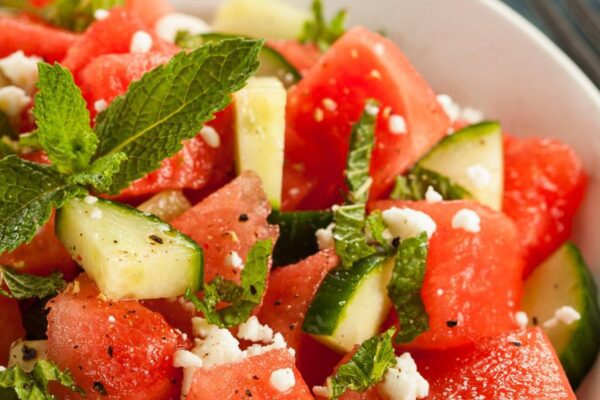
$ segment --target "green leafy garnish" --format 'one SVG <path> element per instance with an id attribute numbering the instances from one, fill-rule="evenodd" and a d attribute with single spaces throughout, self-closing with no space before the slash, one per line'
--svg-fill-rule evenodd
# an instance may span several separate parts
<path id="1" fill-rule="evenodd" d="M 425 274 L 428 249 L 428 235 L 423 231 L 420 235 L 402 240 L 398 247 L 391 279 L 387 287 L 389 296 L 396 310 L 401 328 L 396 337 L 396 342 L 408 343 L 415 339 L 419 334 L 429 329 L 428 317 L 421 296 L 421 290 Z"/>
<path id="2" fill-rule="evenodd" d="M 241 274 L 241 282 L 240 286 L 234 282 L 218 277 L 214 279 L 209 283 L 204 285 L 204 297 L 200 300 L 190 288 L 186 292 L 184 298 L 194 304 L 197 310 L 202 312 L 209 323 L 224 328 L 236 326 L 245 321 L 249 318 L 254 308 L 260 303 L 265 289 L 270 256 L 272 248 L 272 243 L 270 239 L 257 241 L 252 247 L 249 252 Z M 230 304 L 223 308 L 217 308 L 222 301 Z"/>
<path id="3" fill-rule="evenodd" d="M 49 393 L 48 386 L 50 382 L 56 382 L 72 391 L 85 396 L 84 391 L 76 385 L 69 371 L 60 371 L 57 365 L 52 362 L 45 360 L 38 360 L 32 371 L 28 373 L 23 370 L 19 364 L 7 369 L 0 371 L 0 398 L 7 400 L 56 400 L 55 396 Z"/>
<path id="4" fill-rule="evenodd" d="M 392 344 L 392 340 L 395 330 L 392 328 L 380 335 L 371 338 L 362 343 L 350 360 L 340 366 L 335 374 L 327 379 L 327 384 L 330 398 L 337 399 L 348 390 L 359 392 L 363 392 L 382 381 L 387 370 L 396 364 L 394 349 Z"/>
<path id="5" fill-rule="evenodd" d="M 357 261 L 375 253 L 376 249 L 368 243 L 365 233 L 365 204 L 354 204 L 335 207 L 334 214 L 335 226 L 333 230 L 333 235 L 336 252 L 340 258 L 344 267 L 349 268 Z"/>
<path id="6" fill-rule="evenodd" d="M 0 159 L 2 159 L 7 156 L 16 154 L 17 152 L 17 147 L 11 140 L 6 137 L 1 137 L 0 135 Z"/>
<path id="7" fill-rule="evenodd" d="M 340 37 L 345 33 L 346 19 L 348 13 L 344 10 L 340 10 L 330 22 L 325 21 L 322 2 L 321 0 L 313 0 L 311 9 L 313 14 L 313 19 L 306 21 L 298 40 L 303 43 L 313 43 L 318 46 L 321 51 L 325 51 Z"/>
<path id="8" fill-rule="evenodd" d="M 388 241 L 384 236 L 384 231 L 388 228 L 383 219 L 382 213 L 380 210 L 376 210 L 369 214 L 366 220 L 366 228 L 372 242 L 374 242 L 379 245 L 383 248 L 386 249 L 390 247 Z"/>
<path id="9" fill-rule="evenodd" d="M 63 274 L 57 271 L 47 277 L 43 277 L 27 274 L 21 274 L 10 267 L 0 266 L 0 295 L 20 300 L 35 298 L 41 299 L 55 294 L 66 286 L 66 282 L 63 278 Z M 8 292 L 1 288 L 4 283 L 8 289 Z"/>
<path id="10" fill-rule="evenodd" d="M 430 185 L 436 192 L 440 193 L 444 200 L 455 200 L 471 198 L 469 191 L 453 181 L 449 178 L 443 175 L 425 168 L 419 167 L 415 167 L 405 176 L 400 176 L 396 177 L 395 185 L 389 197 L 398 200 L 412 200 L 416 201 L 425 199 L 425 193 Z"/>
<path id="11" fill-rule="evenodd" d="M 94 161 L 87 169 L 68 178 L 69 182 L 88 187 L 92 187 L 95 191 L 100 193 L 109 191 L 113 181 L 113 176 L 119 171 L 122 162 L 124 162 L 127 158 L 126 154 L 122 152 L 117 153 L 104 156 Z"/>

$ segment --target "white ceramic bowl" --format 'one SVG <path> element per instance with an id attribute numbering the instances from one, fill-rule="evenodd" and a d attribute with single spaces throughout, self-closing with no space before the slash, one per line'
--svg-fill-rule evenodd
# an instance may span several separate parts
<path id="1" fill-rule="evenodd" d="M 460 103 L 482 109 L 487 117 L 500 120 L 505 129 L 515 135 L 549 136 L 558 138 L 572 145 L 583 159 L 589 175 L 589 188 L 583 207 L 579 214 L 574 238 L 600 282 L 600 213 L 595 208 L 600 202 L 600 92 L 565 54 L 525 19 L 497 0 L 456 0 L 450 1 L 428 0 L 325 0 L 326 6 L 331 11 L 344 7 L 350 11 L 352 24 L 362 24 L 374 29 L 384 29 L 390 38 L 396 42 L 437 92 L 449 94 Z M 578 391 L 578 397 L 585 400 L 600 399 L 600 361 Z M 208 17 L 220 0 L 180 0 L 174 2 L 183 10 Z M 310 1 L 294 0 L 306 6 Z"/>

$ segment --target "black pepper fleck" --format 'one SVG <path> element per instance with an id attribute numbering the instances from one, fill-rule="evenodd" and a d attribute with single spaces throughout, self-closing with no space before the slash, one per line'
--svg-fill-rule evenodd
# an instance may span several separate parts
<path id="1" fill-rule="evenodd" d="M 113 356 L 113 350 L 112 346 L 109 345 L 107 349 L 107 353 L 111 359 Z"/>
<path id="2" fill-rule="evenodd" d="M 25 345 L 23 345 L 22 349 L 21 347 L 23 361 L 29 361 L 35 359 L 37 355 L 37 352 L 35 348 L 32 348 Z"/>
<path id="3" fill-rule="evenodd" d="M 399 237 L 395 237 L 392 241 L 392 244 L 394 247 L 398 247 L 400 243 L 400 239 Z"/>
<path id="4" fill-rule="evenodd" d="M 106 390 L 104 386 L 101 382 L 97 381 L 96 380 L 93 384 L 93 387 L 94 391 L 95 391 L 101 395 L 105 396 L 107 394 Z"/>
<path id="5" fill-rule="evenodd" d="M 289 324 L 288 327 L 290 330 L 294 330 L 295 328 L 295 324 L 293 323 L 291 324 Z"/>
<path id="6" fill-rule="evenodd" d="M 253 397 L 252 392 L 251 393 L 250 389 L 246 389 L 245 392 L 246 396 L 249 397 Z"/>
<path id="7" fill-rule="evenodd" d="M 517 341 L 510 341 L 510 343 L 516 347 L 520 347 L 522 344 L 521 342 Z"/>
<path id="8" fill-rule="evenodd" d="M 446 323 L 449 328 L 453 328 L 457 326 L 458 325 L 458 321 L 454 320 L 449 320 L 447 321 L 446 322 Z"/>
<path id="9" fill-rule="evenodd" d="M 257 294 L 257 290 L 254 285 L 251 285 L 250 287 L 250 291 L 252 295 L 256 295 Z"/>
<path id="10" fill-rule="evenodd" d="M 532 324 L 535 326 L 539 325 L 538 324 L 538 318 L 535 316 L 533 316 L 532 319 Z"/>
<path id="11" fill-rule="evenodd" d="M 282 301 L 280 300 L 275 300 L 273 304 L 275 306 L 280 306 L 282 303 Z"/>
<path id="12" fill-rule="evenodd" d="M 159 244 L 163 244 L 164 243 L 162 238 L 156 235 L 153 234 L 148 237 L 152 242 Z"/>
<path id="13" fill-rule="evenodd" d="M 253 375 L 253 379 L 255 380 L 259 380 L 259 377 L 257 375 Z"/>
<path id="14" fill-rule="evenodd" d="M 243 213 L 244 214 L 240 214 L 238 220 L 241 222 L 245 222 L 249 220 L 249 218 L 247 214 Z"/>

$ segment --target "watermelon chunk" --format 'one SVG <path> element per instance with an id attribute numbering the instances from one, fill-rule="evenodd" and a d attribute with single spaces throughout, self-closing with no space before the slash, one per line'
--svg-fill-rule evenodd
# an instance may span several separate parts
<path id="1" fill-rule="evenodd" d="M 429 319 L 430 328 L 408 346 L 414 348 L 448 348 L 478 341 L 482 338 L 496 335 L 516 327 L 513 317 L 514 312 L 519 310 L 522 288 L 521 278 L 523 263 L 520 245 L 520 237 L 511 220 L 503 214 L 469 201 L 456 201 L 435 203 L 419 202 L 381 201 L 374 204 L 373 208 L 384 210 L 393 206 L 412 208 L 426 213 L 436 222 L 437 228 L 430 240 L 426 272 L 421 294 Z M 457 212 L 465 208 L 475 211 L 480 217 L 480 231 L 476 233 L 452 228 L 452 219 Z"/>
<path id="2" fill-rule="evenodd" d="M 308 72 L 308 70 L 316 64 L 321 56 L 321 53 L 315 45 L 310 43 L 306 44 L 303 44 L 296 40 L 271 39 L 267 41 L 267 45 L 281 54 L 293 67 L 304 75 Z"/>
<path id="3" fill-rule="evenodd" d="M 190 390 L 187 396 L 186 400 L 227 399 L 236 399 L 234 398 L 265 400 L 310 400 L 314 398 L 311 394 L 301 375 L 294 366 L 294 359 L 286 349 L 278 349 L 245 359 L 235 364 L 226 364 L 208 368 L 199 368 L 195 372 Z M 295 385 L 287 391 L 282 393 L 273 387 L 270 382 L 271 375 L 274 371 L 286 368 L 292 369 L 295 379 Z"/>
<path id="4" fill-rule="evenodd" d="M 88 398 L 125 399 L 138 399 L 140 393 L 144 393 L 144 399 L 162 400 L 176 397 L 180 387 L 180 373 L 172 365 L 174 352 L 183 345 L 182 340 L 164 320 L 160 315 L 147 309 L 134 300 L 125 300 L 114 302 L 105 301 L 99 298 L 97 289 L 91 280 L 84 274 L 78 278 L 79 285 L 72 286 L 67 290 L 48 302 L 48 357 L 62 368 L 69 368 L 77 384 L 88 393 Z"/>
<path id="5" fill-rule="evenodd" d="M 131 13 L 139 17 L 147 26 L 154 26 L 157 20 L 166 15 L 174 11 L 170 1 L 168 0 L 126 0 L 125 8 Z"/>
<path id="6" fill-rule="evenodd" d="M 256 241 L 271 238 L 274 244 L 278 236 L 278 227 L 267 223 L 267 217 L 270 213 L 271 209 L 266 197 L 259 177 L 254 172 L 244 172 L 230 183 L 212 194 L 183 214 L 171 222 L 174 227 L 192 238 L 203 247 L 205 259 L 205 280 L 209 281 L 218 276 L 238 282 L 240 278 L 239 271 L 225 263 L 225 257 L 234 250 L 244 261 L 249 250 Z"/>
<path id="7" fill-rule="evenodd" d="M 19 303 L 15 300 L 0 295 L 0 326 L 2 327 L 0 330 L 0 365 L 5 366 L 7 365 L 10 347 L 11 343 L 16 340 L 25 336 L 25 332 L 22 325 L 21 313 L 19 307 Z"/>

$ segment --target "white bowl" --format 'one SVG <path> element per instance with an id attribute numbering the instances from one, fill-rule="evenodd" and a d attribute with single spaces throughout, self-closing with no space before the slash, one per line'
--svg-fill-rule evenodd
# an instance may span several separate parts
<path id="1" fill-rule="evenodd" d="M 496 0 L 456 0 L 450 1 L 428 0 L 325 0 L 329 12 L 344 7 L 351 11 L 351 24 L 362 24 L 374 29 L 383 29 L 390 38 L 396 42 L 436 91 L 449 94 L 460 103 L 482 109 L 487 117 L 500 120 L 505 129 L 515 135 L 556 137 L 573 146 L 583 160 L 589 175 L 589 185 L 587 195 L 578 217 L 574 239 L 600 282 L 600 213 L 593 207 L 600 204 L 600 92 L 568 57 L 532 25 L 508 7 Z M 577 393 L 580 399 L 600 399 L 600 361 Z M 182 10 L 208 16 L 220 0 L 180 0 L 175 2 Z M 310 1 L 295 0 L 306 6 Z"/>

